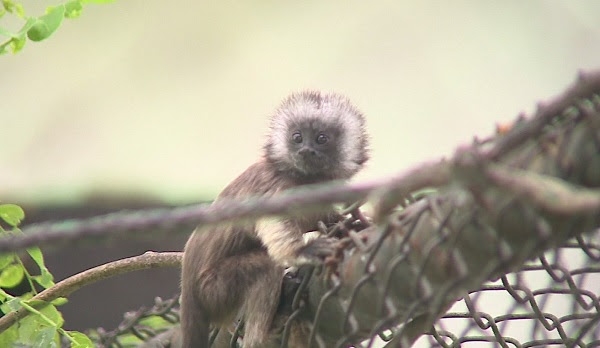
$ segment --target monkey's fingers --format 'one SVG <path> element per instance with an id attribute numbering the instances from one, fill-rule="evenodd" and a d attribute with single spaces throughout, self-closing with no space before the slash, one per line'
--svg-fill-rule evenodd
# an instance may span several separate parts
<path id="1" fill-rule="evenodd" d="M 308 262 L 306 263 L 318 264 L 322 264 L 325 258 L 332 256 L 335 252 L 338 244 L 338 240 L 333 238 L 316 238 L 307 243 L 301 251 L 300 251 L 302 259 L 306 259 Z"/>

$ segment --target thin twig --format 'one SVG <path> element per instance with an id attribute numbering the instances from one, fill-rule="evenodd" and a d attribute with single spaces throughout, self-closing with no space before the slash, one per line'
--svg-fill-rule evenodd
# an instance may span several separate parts
<path id="1" fill-rule="evenodd" d="M 67 296 L 81 288 L 90 284 L 109 278 L 126 273 L 150 268 L 167 267 L 180 267 L 182 252 L 163 252 L 159 253 L 149 251 L 141 255 L 120 260 L 101 265 L 74 275 L 59 282 L 53 286 L 41 292 L 27 302 L 43 301 L 47 303 L 61 297 Z M 21 309 L 11 312 L 0 318 L 0 333 L 7 329 L 19 320 L 31 313 L 22 307 Z"/>

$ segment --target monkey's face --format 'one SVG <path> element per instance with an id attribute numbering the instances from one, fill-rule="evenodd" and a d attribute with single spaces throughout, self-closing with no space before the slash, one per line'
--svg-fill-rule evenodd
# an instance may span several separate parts
<path id="1" fill-rule="evenodd" d="M 313 182 L 335 179 L 348 179 L 358 171 L 368 159 L 368 141 L 364 128 L 364 120 L 362 114 L 344 97 L 333 93 L 325 94 L 314 91 L 306 91 L 289 96 L 276 111 L 271 121 L 271 129 L 265 149 L 266 158 L 275 165 L 278 171 Z"/>
<path id="2" fill-rule="evenodd" d="M 329 176 L 328 173 L 334 171 L 338 167 L 340 153 L 338 149 L 338 142 L 341 134 L 340 133 L 339 127 L 329 126 L 324 122 L 318 119 L 306 120 L 302 123 L 291 125 L 288 132 L 288 142 L 287 140 L 288 151 L 294 167 L 300 173 L 311 176 Z"/>

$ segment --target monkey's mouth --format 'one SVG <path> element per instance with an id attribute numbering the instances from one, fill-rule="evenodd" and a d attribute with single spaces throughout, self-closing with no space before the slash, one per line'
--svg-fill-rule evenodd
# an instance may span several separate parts
<path id="1" fill-rule="evenodd" d="M 325 157 L 321 154 L 313 150 L 307 149 L 303 149 L 298 152 L 297 158 L 297 167 L 307 174 L 311 174 L 320 173 L 327 169 L 326 168 L 327 161 Z"/>

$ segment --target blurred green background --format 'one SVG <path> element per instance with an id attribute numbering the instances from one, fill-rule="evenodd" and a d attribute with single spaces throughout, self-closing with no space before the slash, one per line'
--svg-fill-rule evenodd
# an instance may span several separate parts
<path id="1" fill-rule="evenodd" d="M 573 80 L 578 69 L 600 68 L 600 1 L 591 1 L 377 1 L 182 1 L 128 0 L 105 5 L 87 5 L 80 19 L 66 20 L 54 35 L 40 43 L 28 42 L 21 54 L 0 57 L 0 199 L 20 203 L 75 201 L 94 193 L 149 195 L 175 203 L 209 199 L 259 156 L 268 117 L 283 97 L 292 91 L 307 88 L 331 90 L 347 94 L 366 115 L 372 139 L 372 162 L 359 178 L 376 178 L 404 169 L 421 161 L 449 154 L 459 145 L 493 132 L 495 123 L 511 120 L 521 111 L 532 111 L 537 101 L 553 96 Z M 48 3 L 30 0 L 22 2 L 30 14 L 41 14 Z"/>

